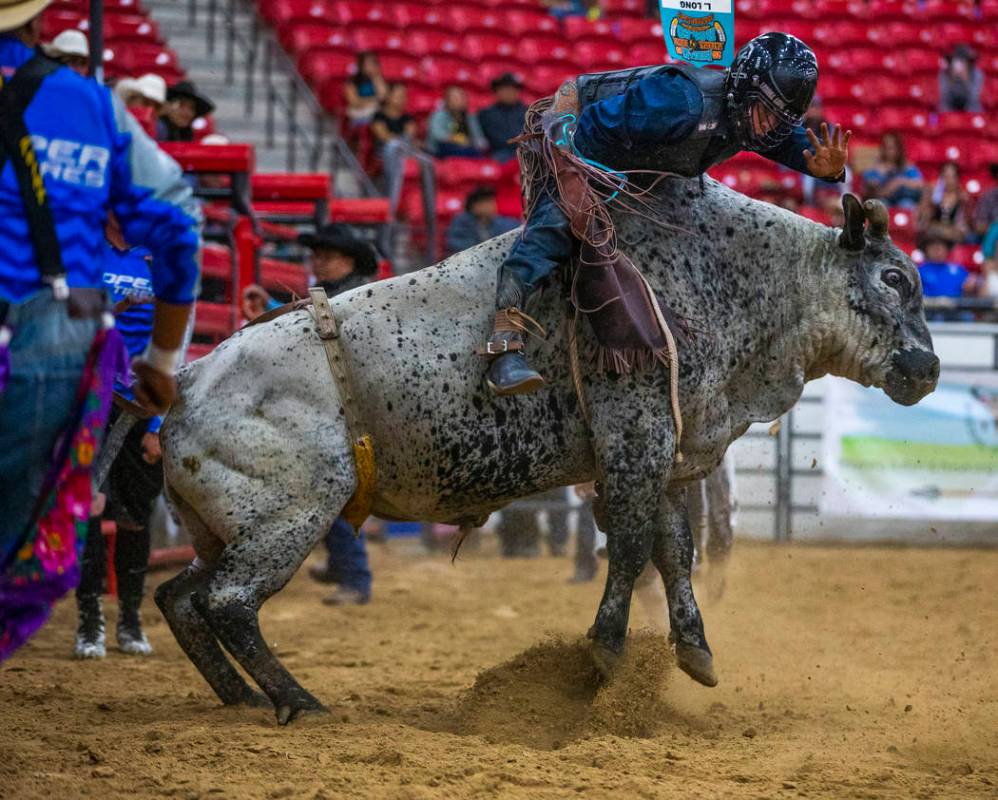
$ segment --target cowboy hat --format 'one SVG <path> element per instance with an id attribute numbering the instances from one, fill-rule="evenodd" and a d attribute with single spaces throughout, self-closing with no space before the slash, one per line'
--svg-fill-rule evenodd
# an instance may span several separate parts
<path id="1" fill-rule="evenodd" d="M 45 54 L 53 58 L 64 56 L 89 58 L 89 46 L 87 36 L 81 31 L 77 29 L 68 29 L 62 31 L 49 43 L 42 46 Z"/>
<path id="2" fill-rule="evenodd" d="M 523 83 L 518 79 L 514 73 L 510 72 L 505 72 L 491 81 L 491 88 L 493 92 L 504 86 L 511 86 L 519 89 L 523 89 Z"/>
<path id="3" fill-rule="evenodd" d="M 159 75 L 152 73 L 147 73 L 134 80 L 134 84 L 131 90 L 138 93 L 144 98 L 161 106 L 167 99 L 167 89 L 165 80 Z"/>
<path id="4" fill-rule="evenodd" d="M 354 271 L 358 274 L 364 276 L 374 276 L 377 271 L 377 258 L 375 250 L 371 245 L 357 237 L 347 225 L 334 223 L 323 226 L 315 234 L 303 234 L 298 237 L 298 243 L 313 250 L 334 250 L 354 259 Z"/>
<path id="5" fill-rule="evenodd" d="M 166 95 L 166 100 L 171 101 L 180 98 L 187 98 L 192 100 L 195 104 L 195 112 L 197 117 L 204 117 L 211 113 L 215 107 L 214 103 L 206 97 L 200 93 L 196 86 L 193 82 L 184 80 L 169 88 Z"/>
<path id="6" fill-rule="evenodd" d="M 50 4 L 51 0 L 0 0 L 0 31 L 8 31 L 17 29 L 38 15 Z"/>

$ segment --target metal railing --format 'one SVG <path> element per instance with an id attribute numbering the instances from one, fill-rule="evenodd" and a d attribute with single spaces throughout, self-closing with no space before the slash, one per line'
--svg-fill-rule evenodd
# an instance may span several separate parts
<path id="1" fill-rule="evenodd" d="M 336 119 L 325 111 L 271 31 L 260 18 L 255 4 L 250 0 L 209 0 L 204 23 L 206 50 L 209 55 L 215 55 L 221 37 L 225 79 L 232 85 L 236 80 L 237 63 L 241 58 L 243 67 L 243 97 L 245 114 L 252 115 L 256 107 L 258 82 L 260 84 L 265 110 L 265 138 L 268 148 L 276 145 L 279 114 L 285 128 L 285 158 L 287 171 L 295 171 L 299 165 L 299 152 L 304 156 L 303 163 L 311 171 L 329 171 L 334 177 L 341 169 L 349 171 L 363 197 L 379 196 L 379 192 L 339 133 Z M 188 19 L 193 28 L 198 22 L 198 0 L 189 0 Z"/>

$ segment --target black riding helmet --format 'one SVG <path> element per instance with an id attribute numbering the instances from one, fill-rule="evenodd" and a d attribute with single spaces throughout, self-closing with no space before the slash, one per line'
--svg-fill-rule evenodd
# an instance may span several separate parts
<path id="1" fill-rule="evenodd" d="M 730 116 L 734 123 L 737 134 L 747 150 L 762 151 L 777 146 L 801 123 L 815 93 L 818 76 L 817 59 L 812 49 L 798 38 L 785 33 L 769 32 L 756 37 L 744 45 L 736 54 L 729 72 L 727 83 L 727 99 Z M 764 134 L 755 133 L 751 121 L 752 110 L 757 102 L 779 119 L 779 125 Z"/>

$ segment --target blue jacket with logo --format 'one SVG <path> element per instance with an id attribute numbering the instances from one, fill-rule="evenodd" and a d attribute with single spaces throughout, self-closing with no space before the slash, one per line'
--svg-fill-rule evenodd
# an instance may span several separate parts
<path id="1" fill-rule="evenodd" d="M 177 164 L 157 147 L 106 88 L 63 67 L 45 78 L 25 113 L 25 122 L 32 139 L 51 207 L 69 287 L 101 287 L 106 254 L 103 231 L 108 210 L 116 214 L 126 241 L 147 247 L 154 257 L 153 287 L 157 298 L 172 303 L 193 302 L 198 284 L 200 241 L 200 210 Z M 19 303 L 41 289 L 42 283 L 13 166 L 8 162 L 0 175 L 0 300 Z M 6 81 L 35 53 L 12 36 L 0 34 L 0 73 Z"/>

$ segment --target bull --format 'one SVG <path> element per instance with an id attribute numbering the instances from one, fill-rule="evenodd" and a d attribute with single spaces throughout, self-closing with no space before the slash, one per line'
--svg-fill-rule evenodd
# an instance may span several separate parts
<path id="1" fill-rule="evenodd" d="M 502 235 L 434 266 L 338 296 L 332 302 L 365 430 L 372 435 L 378 468 L 372 513 L 385 518 L 471 524 L 514 499 L 559 486 L 598 480 L 597 518 L 608 535 L 609 574 L 590 634 L 595 664 L 608 673 L 623 648 L 634 581 L 650 560 L 664 582 L 678 666 L 703 685 L 716 684 L 712 657 L 690 581 L 692 546 L 684 489 L 716 468 L 729 444 L 755 422 L 773 421 L 795 405 L 806 382 L 829 373 L 882 389 L 899 404 L 913 404 L 936 387 L 939 365 L 924 318 L 919 277 L 913 262 L 890 241 L 885 207 L 846 195 L 841 232 L 734 192 L 711 180 L 670 179 L 659 185 L 650 201 L 662 228 L 623 213 L 615 218 L 621 247 L 691 330 L 679 358 L 679 394 L 684 423 L 681 443 L 672 417 L 669 369 L 660 365 L 621 374 L 599 373 L 584 357 L 598 346 L 587 323 L 578 326 L 581 380 L 577 388 L 570 365 L 564 284 L 555 278 L 528 309 L 549 333 L 529 340 L 530 358 L 549 381 L 538 393 L 497 399 L 486 386 L 476 347 L 489 333 L 497 270 L 518 233 Z M 156 600 L 179 643 L 224 704 L 273 704 L 280 724 L 323 707 L 281 664 L 260 635 L 258 609 L 287 583 L 354 492 L 358 481 L 343 407 L 310 311 L 300 310 L 239 332 L 180 374 L 180 396 L 161 430 L 168 497 L 192 537 L 197 559 L 156 591 Z M 265 693 L 252 689 L 227 659 L 223 646 Z"/>

